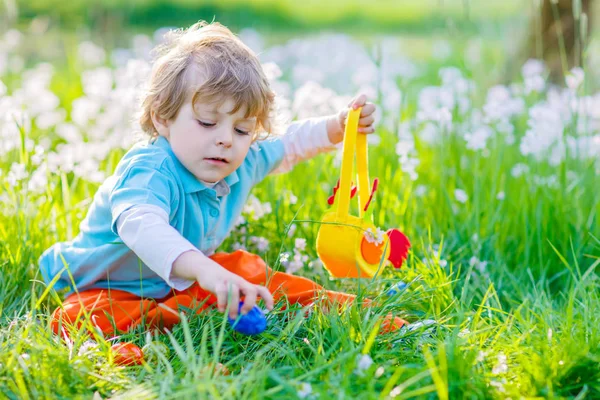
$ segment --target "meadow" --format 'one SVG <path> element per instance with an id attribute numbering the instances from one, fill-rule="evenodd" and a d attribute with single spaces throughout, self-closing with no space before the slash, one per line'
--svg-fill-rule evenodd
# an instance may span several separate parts
<path id="1" fill-rule="evenodd" d="M 74 238 L 97 186 L 112 173 L 119 159 L 137 139 L 137 100 L 150 70 L 150 49 L 162 39 L 165 29 L 123 34 L 119 41 L 105 41 L 85 31 L 53 32 L 42 18 L 3 31 L 0 37 L 0 367 L 0 397 L 15 399 L 40 398 L 348 398 L 375 399 L 600 398 L 600 223 L 600 93 L 596 93 L 595 42 L 589 44 L 589 65 L 569 71 L 565 85 L 555 86 L 546 79 L 548 72 L 542 61 L 530 59 L 516 65 L 507 47 L 512 37 L 508 27 L 498 33 L 476 24 L 477 33 L 445 35 L 375 33 L 364 35 L 332 30 L 272 35 L 247 26 L 236 31 L 259 54 L 277 96 L 282 118 L 287 121 L 337 112 L 356 92 L 365 92 L 378 107 L 377 132 L 369 138 L 370 174 L 381 182 L 373 203 L 375 224 L 383 228 L 399 227 L 411 239 L 412 249 L 402 269 L 385 268 L 375 279 L 332 280 L 317 258 L 314 244 L 320 219 L 339 174 L 340 152 L 324 155 L 299 165 L 290 173 L 272 176 L 256 187 L 232 236 L 219 249 L 227 252 L 241 247 L 262 255 L 273 268 L 307 276 L 326 287 L 376 299 L 378 305 L 368 311 L 351 305 L 338 314 L 315 310 L 307 318 L 300 308 L 280 303 L 269 315 L 267 332 L 250 338 L 230 330 L 222 314 L 215 311 L 187 318 L 167 334 L 159 335 L 137 330 L 116 338 L 90 338 L 83 329 L 67 343 L 51 333 L 47 319 L 63 296 L 44 284 L 36 263 L 41 253 L 56 241 Z M 141 367 L 116 366 L 110 347 L 115 341 L 132 341 L 144 349 L 147 361 Z M 399 331 L 377 336 L 380 317 L 392 312 L 412 323 Z M 392 296 L 385 292 L 402 280 L 407 288 Z M 224 374 L 212 366 L 221 362 L 231 373 Z"/>

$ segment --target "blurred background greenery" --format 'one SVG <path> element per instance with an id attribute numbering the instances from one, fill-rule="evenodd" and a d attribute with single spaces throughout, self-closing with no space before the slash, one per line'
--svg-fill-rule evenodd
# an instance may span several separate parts
<path id="1" fill-rule="evenodd" d="M 108 50 L 130 45 L 131 34 L 140 33 L 151 34 L 162 27 L 186 27 L 200 20 L 215 20 L 228 26 L 235 31 L 250 28 L 260 33 L 267 44 L 280 43 L 295 37 L 326 32 L 346 33 L 365 41 L 387 35 L 398 36 L 412 40 L 406 51 L 408 56 L 415 59 L 431 56 L 431 42 L 439 38 L 459 45 L 472 38 L 485 41 L 487 47 L 500 53 L 497 63 L 501 64 L 503 81 L 508 82 L 520 73 L 519 67 L 529 58 L 543 59 L 550 68 L 552 81 L 560 82 L 564 73 L 575 66 L 583 66 L 585 41 L 595 18 L 591 6 L 594 0 L 508 0 L 498 1 L 476 0 L 333 0 L 329 1 L 309 0 L 302 1 L 282 0 L 77 0 L 0 0 L 0 24 L 4 27 L 13 27 L 32 32 L 51 40 L 57 37 L 68 48 L 70 40 L 89 39 Z M 35 58 L 37 50 L 30 55 Z"/>
<path id="2" fill-rule="evenodd" d="M 518 0 L 492 1 L 476 0 L 378 0 L 373 1 L 341 0 L 322 1 L 316 0 L 297 1 L 287 0 L 170 0 L 132 0 L 128 1 L 112 0 L 97 1 L 93 0 L 4 0 L 7 10 L 11 10 L 12 18 L 18 16 L 27 20 L 40 15 L 47 15 L 64 27 L 75 28 L 85 25 L 101 30 L 132 26 L 156 28 L 167 25 L 188 25 L 200 19 L 210 20 L 214 18 L 234 28 L 249 27 L 264 30 L 297 30 L 336 29 L 372 32 L 423 31 L 428 32 L 444 27 L 449 21 L 466 29 L 473 28 L 476 23 L 502 23 L 520 14 L 525 2 Z"/>

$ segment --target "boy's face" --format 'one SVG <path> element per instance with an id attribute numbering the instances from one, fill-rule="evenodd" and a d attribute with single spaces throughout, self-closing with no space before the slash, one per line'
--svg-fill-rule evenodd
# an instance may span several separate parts
<path id="1" fill-rule="evenodd" d="M 218 182 L 236 170 L 243 162 L 253 141 L 256 122 L 256 118 L 245 118 L 245 107 L 241 107 L 234 115 L 229 113 L 234 107 L 233 99 L 228 99 L 220 104 L 216 103 L 204 103 L 198 102 L 195 106 L 195 113 L 190 99 L 182 106 L 176 118 L 167 122 L 166 126 L 160 134 L 168 140 L 174 153 L 178 159 L 197 179 L 207 182 Z"/>

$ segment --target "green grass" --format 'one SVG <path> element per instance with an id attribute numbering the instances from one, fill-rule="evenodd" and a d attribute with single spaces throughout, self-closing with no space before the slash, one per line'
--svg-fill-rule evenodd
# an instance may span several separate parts
<path id="1" fill-rule="evenodd" d="M 75 0 L 67 3 L 57 0 L 16 0 L 20 18 L 29 19 L 43 15 L 51 18 L 64 26 L 73 28 L 84 24 L 109 33 L 120 27 L 136 26 L 140 27 L 174 25 L 179 26 L 192 24 L 200 19 L 211 20 L 215 18 L 225 24 L 236 28 L 249 27 L 280 32 L 328 29 L 374 32 L 390 31 L 397 32 L 427 32 L 443 29 L 449 21 L 473 32 L 476 23 L 488 24 L 506 22 L 523 7 L 518 0 L 485 3 L 477 0 L 400 0 L 379 0 L 368 3 L 356 0 L 346 1 L 337 0 L 324 2 L 315 0 L 300 2 L 288 0 L 228 0 L 224 1 L 206 0 L 201 2 L 190 0 L 135 0 L 124 2 L 111 0 L 99 2 L 88 0 Z"/>
<path id="2" fill-rule="evenodd" d="M 320 266 L 299 271 L 330 289 L 344 290 L 379 300 L 371 311 L 352 306 L 337 314 L 316 310 L 307 319 L 297 307 L 280 303 L 270 315 L 268 331 L 258 337 L 245 337 L 231 331 L 217 311 L 187 318 L 169 334 L 155 335 L 137 330 L 121 337 L 145 347 L 148 362 L 140 367 L 118 367 L 113 363 L 109 342 L 96 337 L 97 347 L 83 345 L 89 339 L 83 331 L 73 333 L 73 343 L 63 343 L 47 328 L 49 315 L 59 302 L 59 295 L 46 289 L 36 268 L 37 258 L 50 244 L 74 236 L 97 185 L 65 175 L 52 175 L 44 197 L 13 189 L 3 180 L 13 162 L 29 163 L 31 155 L 23 149 L 0 158 L 0 242 L 0 398 L 115 398 L 297 398 L 304 384 L 311 384 L 311 398 L 438 398 L 442 399 L 531 398 L 600 398 L 600 282 L 596 269 L 600 263 L 600 179 L 591 162 L 568 160 L 556 168 L 522 157 L 517 146 L 492 140 L 488 158 L 467 149 L 463 140 L 452 134 L 433 146 L 417 141 L 420 162 L 416 184 L 400 173 L 394 148 L 398 137 L 382 129 L 382 144 L 370 147 L 370 173 L 382 181 L 373 205 L 375 223 L 383 228 L 399 227 L 411 238 L 413 250 L 401 271 L 387 270 L 374 281 L 332 281 Z M 316 259 L 314 245 L 319 219 L 338 172 L 331 155 L 299 165 L 292 173 L 267 179 L 253 193 L 262 201 L 271 203 L 273 212 L 248 224 L 246 234 L 237 233 L 221 247 L 224 251 L 254 235 L 266 237 L 272 243 L 263 257 L 277 269 L 279 252 L 294 250 L 294 238 L 306 238 L 309 257 Z M 379 319 L 391 311 L 414 323 L 430 319 L 438 321 L 434 328 L 401 331 L 376 337 Z M 417 91 L 429 84 L 438 84 L 434 74 L 407 85 L 402 120 L 415 118 Z M 67 83 L 67 71 L 59 71 L 52 86 L 66 106 L 79 95 L 77 85 Z M 554 188 L 535 186 L 531 175 L 557 175 L 559 184 Z M 411 285 L 397 297 L 389 298 L 382 293 L 400 278 Z M 526 162 L 533 172 L 515 179 L 509 171 L 518 162 Z M 357 371 L 358 359 L 369 354 L 374 364 L 362 372 Z M 470 196 L 464 205 L 453 200 L 456 187 L 465 190 Z M 221 361 L 232 373 L 227 376 L 215 374 L 210 366 Z M 471 256 L 489 263 L 483 274 L 470 263 Z M 519 139 L 526 130 L 526 120 L 515 120 L 516 135 Z M 121 152 L 116 152 L 102 167 L 110 171 Z M 283 193 L 289 189 L 299 198 L 295 205 Z M 416 196 L 417 184 L 428 187 L 425 196 Z M 292 238 L 285 234 L 290 223 L 298 226 Z M 37 139 L 46 133 L 34 129 L 31 136 Z M 497 200 L 498 192 L 505 192 L 505 200 Z M 576 179 L 567 178 L 567 171 L 575 173 Z M 475 77 L 482 86 L 485 76 Z"/>
<path id="3" fill-rule="evenodd" d="M 332 288 L 359 291 L 381 299 L 381 305 L 369 312 L 352 307 L 340 315 L 315 312 L 307 319 L 290 309 L 284 311 L 279 308 L 269 316 L 270 325 L 266 333 L 256 338 L 245 338 L 224 328 L 222 316 L 215 312 L 195 317 L 175 328 L 170 336 L 152 337 L 136 331 L 123 338 L 146 346 L 149 362 L 140 368 L 123 368 L 112 365 L 107 343 L 100 340 L 99 348 L 77 354 L 85 338 L 82 332 L 69 347 L 53 336 L 47 326 L 47 316 L 57 300 L 39 298 L 44 290 L 35 267 L 37 255 L 53 242 L 71 235 L 84 207 L 77 207 L 94 189 L 82 181 L 64 189 L 58 176 L 41 207 L 30 208 L 35 199 L 20 196 L 16 215 L 2 215 L 1 258 L 0 393 L 10 398 L 89 397 L 96 392 L 106 397 L 115 391 L 123 396 L 195 398 L 293 398 L 301 383 L 310 383 L 314 394 L 378 399 L 395 390 L 400 398 L 492 398 L 523 395 L 556 398 L 586 394 L 592 398 L 600 396 L 600 316 L 599 282 L 595 269 L 600 251 L 596 218 L 599 206 L 598 179 L 585 165 L 573 166 L 582 178 L 573 190 L 533 191 L 528 185 L 507 177 L 513 150 L 498 146 L 489 160 L 481 160 L 453 143 L 427 151 L 421 171 L 431 192 L 420 200 L 413 196 L 410 184 L 393 171 L 396 160 L 390 149 L 393 138 L 387 134 L 383 145 L 371 151 L 371 167 L 382 180 L 375 219 L 383 226 L 401 226 L 413 241 L 414 251 L 401 272 L 389 272 L 375 282 L 331 282 L 320 269 L 301 272 Z M 287 176 L 270 179 L 255 190 L 260 199 L 273 202 L 273 212 L 250 229 L 272 239 L 271 252 L 264 256 L 273 262 L 280 245 L 290 250 L 292 240 L 284 235 L 285 225 L 291 223 L 297 210 L 278 200 L 278 193 L 291 188 L 300 199 L 297 219 L 317 219 L 324 208 L 327 193 L 314 188 L 334 181 L 336 170 L 326 156 L 324 161 L 308 162 Z M 392 311 L 414 322 L 430 318 L 440 322 L 435 331 L 394 333 L 372 339 L 378 317 Z M 449 200 L 457 181 L 474 196 L 455 214 L 451 211 Z M 411 283 L 410 289 L 393 299 L 384 299 L 381 293 L 387 285 L 399 278 Z M 475 273 L 467 260 L 473 255 L 490 261 L 489 277 Z M 354 373 L 360 354 L 370 354 L 375 364 L 361 376 Z M 233 371 L 230 376 L 213 376 L 206 365 L 219 361 Z M 313 244 L 317 224 L 305 224 L 295 234 Z M 430 245 L 441 242 L 448 266 L 442 268 Z M 500 354 L 506 356 L 506 368 L 493 372 Z M 507 197 L 500 205 L 494 195 L 502 189 Z M 498 392 L 497 382 L 504 382 L 502 392 Z M 470 237 L 480 235 L 476 243 Z"/>

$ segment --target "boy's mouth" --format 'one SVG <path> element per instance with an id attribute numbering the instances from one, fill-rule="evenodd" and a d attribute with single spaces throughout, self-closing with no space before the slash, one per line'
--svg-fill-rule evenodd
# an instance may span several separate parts
<path id="1" fill-rule="evenodd" d="M 229 162 L 226 158 L 216 157 L 207 157 L 209 158 L 205 158 L 205 160 L 212 163 L 221 164 L 226 164 Z"/>

